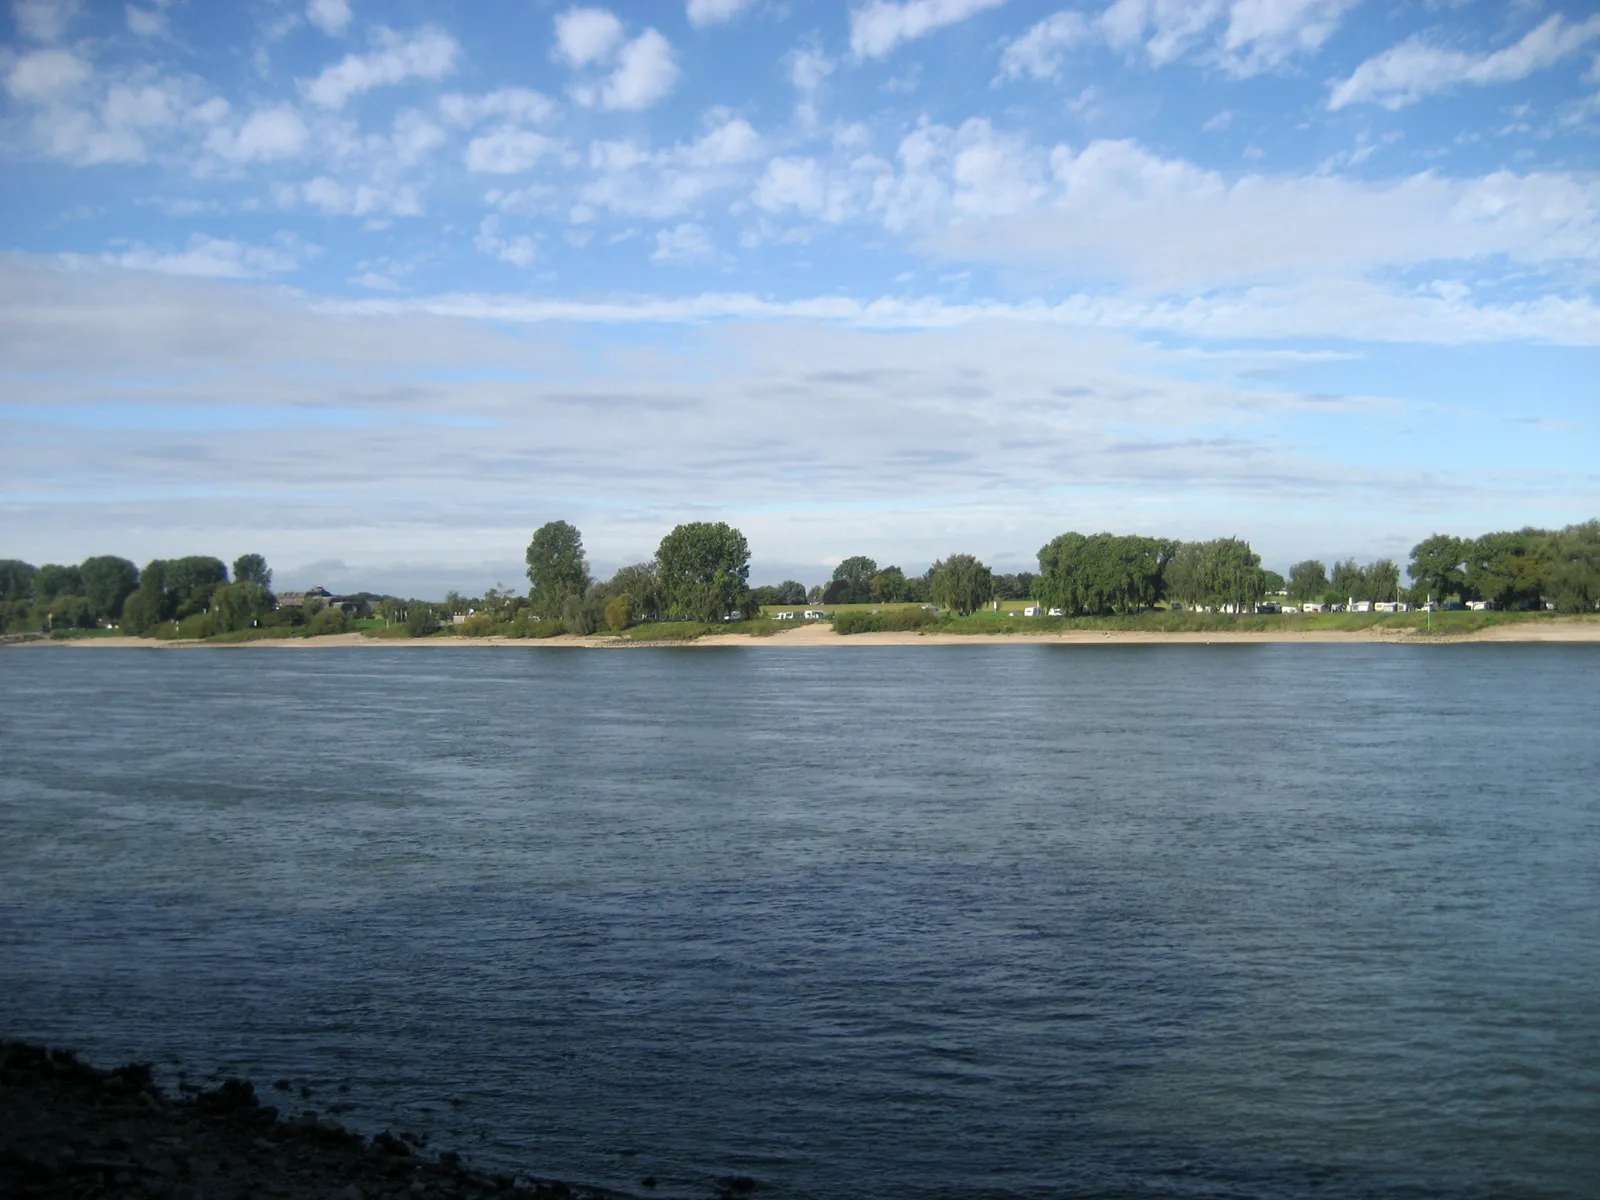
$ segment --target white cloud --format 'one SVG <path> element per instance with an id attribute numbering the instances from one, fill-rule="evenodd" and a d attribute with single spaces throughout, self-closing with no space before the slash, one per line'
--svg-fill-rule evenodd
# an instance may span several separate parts
<path id="1" fill-rule="evenodd" d="M 649 108 L 670 93 L 679 74 L 670 43 L 655 29 L 647 29 L 638 37 L 628 42 L 619 53 L 615 70 L 602 84 L 599 91 L 599 107 L 608 110 L 640 110 Z"/>
<path id="2" fill-rule="evenodd" d="M 682 265 L 706 261 L 714 256 L 714 248 L 709 232 L 703 226 L 692 223 L 683 223 L 672 228 L 659 231 L 656 236 L 656 247 L 650 258 L 655 263 Z"/>
<path id="3" fill-rule="evenodd" d="M 357 216 L 419 216 L 423 210 L 415 187 L 409 185 L 385 186 L 374 184 L 348 185 L 324 175 L 298 185 L 281 185 L 275 193 L 280 207 L 288 208 L 304 202 L 328 215 Z"/>
<path id="4" fill-rule="evenodd" d="M 159 9 L 145 9 L 132 4 L 125 4 L 125 18 L 130 32 L 141 37 L 159 37 L 167 34 L 167 16 Z"/>
<path id="5" fill-rule="evenodd" d="M 572 68 L 580 68 L 593 64 L 608 61 L 623 37 L 624 29 L 622 22 L 608 9 L 573 7 L 556 16 L 554 23 L 556 42 L 554 54 Z"/>
<path id="6" fill-rule="evenodd" d="M 213 129 L 206 139 L 207 148 L 228 161 L 238 163 L 281 161 L 298 156 L 304 152 L 309 140 L 309 130 L 296 112 L 286 106 L 255 111 L 236 132 L 220 126 Z"/>
<path id="7" fill-rule="evenodd" d="M 708 126 L 698 139 L 656 151 L 633 141 L 596 141 L 589 146 L 589 165 L 595 176 L 580 190 L 584 207 L 662 220 L 683 214 L 714 192 L 743 185 L 750 178 L 749 166 L 764 153 L 762 138 L 743 118 L 715 110 L 707 115 Z"/>
<path id="8" fill-rule="evenodd" d="M 1233 0 L 1228 11 L 1228 23 L 1219 47 L 1221 63 L 1230 74 L 1245 77 L 1280 69 L 1296 54 L 1315 54 L 1337 29 L 1345 13 L 1361 0 Z"/>
<path id="9" fill-rule="evenodd" d="M 306 18 L 314 26 L 330 37 L 343 35 L 353 16 L 348 0 L 309 0 L 306 6 Z"/>
<path id="10" fill-rule="evenodd" d="M 25 54 L 10 64 L 5 73 L 5 87 L 13 99 L 34 104 L 50 103 L 79 88 L 91 78 L 93 71 L 87 62 L 70 51 L 54 49 L 46 49 Z"/>
<path id="11" fill-rule="evenodd" d="M 291 234 L 281 233 L 270 246 L 254 246 L 229 239 L 220 239 L 200 234 L 191 236 L 184 250 L 163 252 L 143 246 L 104 255 L 104 260 L 126 268 L 161 272 L 165 274 L 214 278 L 244 278 L 295 271 L 307 259 L 316 255 L 320 248 L 306 244 Z"/>
<path id="12" fill-rule="evenodd" d="M 533 238 L 524 234 L 506 238 L 502 231 L 502 218 L 497 215 L 489 215 L 482 220 L 477 234 L 474 239 L 474 248 L 480 253 L 525 269 L 531 267 L 538 257 L 537 246 Z"/>
<path id="13" fill-rule="evenodd" d="M 134 86 L 114 83 L 108 90 L 102 106 L 105 122 L 109 127 L 138 128 L 152 128 L 170 125 L 177 120 L 174 98 L 166 89 L 153 85 Z"/>
<path id="14" fill-rule="evenodd" d="M 834 69 L 834 65 L 824 52 L 814 47 L 798 49 L 790 58 L 790 78 L 795 89 L 808 98 L 818 90 Z"/>
<path id="15" fill-rule="evenodd" d="M 462 128 L 469 128 L 491 118 L 500 118 L 512 123 L 543 123 L 558 113 L 558 104 L 542 94 L 522 87 L 506 87 L 490 93 L 473 96 L 451 93 L 440 98 L 440 111 L 445 120 Z"/>
<path id="16" fill-rule="evenodd" d="M 506 126 L 471 140 L 465 151 L 464 161 L 469 171 L 496 174 L 514 174 L 528 171 L 542 159 L 561 153 L 562 145 L 559 141 L 527 130 Z"/>
<path id="17" fill-rule="evenodd" d="M 750 0 L 686 0 L 686 15 L 691 25 L 698 28 L 729 21 L 746 7 Z"/>
<path id="18" fill-rule="evenodd" d="M 453 72 L 460 48 L 455 39 L 437 29 L 425 28 L 407 37 L 386 29 L 378 31 L 379 49 L 365 55 L 350 54 L 309 82 L 301 82 L 302 91 L 311 102 L 325 108 L 340 108 L 352 97 L 378 87 L 398 84 L 413 79 L 437 80 Z"/>
<path id="19" fill-rule="evenodd" d="M 819 216 L 824 209 L 827 193 L 827 183 L 824 173 L 815 160 L 810 158 L 781 157 L 772 159 L 752 195 L 753 202 L 765 211 L 776 213 L 791 208 L 807 216 Z"/>
<path id="20" fill-rule="evenodd" d="M 906 0 L 898 3 L 891 0 L 871 0 L 850 13 L 850 44 L 852 52 L 862 58 L 884 58 L 903 42 L 918 39 L 950 25 L 964 21 L 981 12 L 1000 6 L 1006 0 Z"/>
<path id="21" fill-rule="evenodd" d="M 1093 37 L 1090 24 L 1083 14 L 1074 10 L 1063 10 L 1037 23 L 1021 36 L 1007 45 L 1001 57 L 1000 77 L 1007 79 L 1016 79 L 1026 75 L 1039 80 L 1058 78 L 1066 53 Z"/>
<path id="22" fill-rule="evenodd" d="M 34 41 L 50 43 L 60 40 L 81 7 L 81 0 L 14 0 L 12 7 L 14 19 L 19 32 L 26 38 Z"/>
<path id="23" fill-rule="evenodd" d="M 1327 107 L 1336 110 L 1355 103 L 1372 102 L 1396 110 L 1429 95 L 1466 84 L 1485 85 L 1516 81 L 1576 53 L 1600 35 L 1600 14 L 1578 23 L 1569 23 L 1559 14 L 1551 16 L 1512 46 L 1490 53 L 1471 54 L 1434 45 L 1422 38 L 1412 38 L 1360 64 L 1349 78 L 1333 85 Z"/>
<path id="24" fill-rule="evenodd" d="M 638 111 L 651 107 L 670 93 L 680 74 L 670 42 L 653 27 L 626 41 L 622 22 L 609 10 L 594 8 L 571 8 L 555 17 L 556 43 L 551 56 L 578 71 L 596 67 L 608 68 L 604 77 L 582 76 L 570 86 L 569 93 L 580 105 L 608 110 Z"/>
<path id="25" fill-rule="evenodd" d="M 395 117 L 392 141 L 396 162 L 402 167 L 415 166 L 445 144 L 447 138 L 444 130 L 416 110 L 406 110 Z"/>

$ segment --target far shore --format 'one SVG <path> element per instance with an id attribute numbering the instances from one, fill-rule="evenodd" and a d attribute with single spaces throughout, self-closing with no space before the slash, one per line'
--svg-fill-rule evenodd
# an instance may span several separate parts
<path id="1" fill-rule="evenodd" d="M 279 638 L 237 643 L 167 640 L 121 636 L 55 640 L 46 638 L 9 643 L 8 648 L 144 649 L 253 649 L 298 650 L 357 647 L 372 648 L 417 648 L 426 647 L 630 649 L 642 648 L 888 646 L 978 646 L 999 644 L 1055 645 L 1180 644 L 1342 644 L 1430 645 L 1469 643 L 1600 643 L 1600 621 L 1554 620 L 1500 624 L 1462 634 L 1431 634 L 1416 629 L 1379 627 L 1357 630 L 1305 630 L 1165 632 L 1118 630 L 1073 630 L 1061 632 L 973 634 L 886 632 L 839 635 L 827 624 L 808 625 L 763 636 L 740 634 L 711 634 L 691 640 L 632 640 L 620 637 L 563 635 L 544 639 L 488 637 L 373 638 L 357 632 L 311 638 Z"/>

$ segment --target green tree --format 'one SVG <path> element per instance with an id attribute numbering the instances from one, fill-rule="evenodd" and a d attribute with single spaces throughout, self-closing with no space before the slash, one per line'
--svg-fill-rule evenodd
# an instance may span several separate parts
<path id="1" fill-rule="evenodd" d="M 888 566 L 873 575 L 868 584 L 868 600 L 877 603 L 900 603 L 910 600 L 911 584 L 899 566 Z"/>
<path id="2" fill-rule="evenodd" d="M 239 630 L 249 628 L 265 619 L 273 607 L 272 596 L 264 585 L 252 582 L 238 582 L 218 588 L 212 595 L 212 606 L 220 630 Z"/>
<path id="3" fill-rule="evenodd" d="M 971 614 L 993 598 L 994 585 L 992 571 L 971 554 L 956 554 L 943 561 L 935 561 L 931 569 L 931 591 L 934 601 L 942 607 L 961 615 Z"/>
<path id="4" fill-rule="evenodd" d="M 1275 594 L 1287 590 L 1287 585 L 1285 577 L 1275 571 L 1267 570 L 1263 573 L 1264 586 L 1268 594 Z"/>
<path id="5" fill-rule="evenodd" d="M 1047 607 L 1059 607 L 1068 615 L 1131 613 L 1153 606 L 1162 596 L 1165 572 L 1174 550 L 1173 544 L 1159 539 L 1106 533 L 1089 536 L 1071 532 L 1058 536 L 1039 550 L 1040 573 L 1032 580 L 1032 594 Z"/>
<path id="6" fill-rule="evenodd" d="M 1593 612 L 1600 607 L 1600 519 L 1569 526 L 1550 537 L 1548 554 L 1553 598 L 1559 610 L 1570 613 Z"/>
<path id="7" fill-rule="evenodd" d="M 38 573 L 38 568 L 22 560 L 0 560 L 0 600 L 9 603 L 25 603 L 32 600 L 34 580 Z"/>
<path id="8" fill-rule="evenodd" d="M 561 617 L 568 598 L 583 597 L 591 582 L 588 564 L 578 529 L 566 521 L 548 522 L 535 531 L 526 551 L 527 575 L 531 586 L 530 599 L 534 608 L 542 617 Z"/>
<path id="9" fill-rule="evenodd" d="M 744 535 L 724 522 L 680 524 L 661 541 L 656 557 L 656 572 L 668 614 L 706 621 L 719 621 L 745 605 L 748 588 L 749 550 Z"/>
<path id="10" fill-rule="evenodd" d="M 871 601 L 871 580 L 878 572 L 878 566 L 872 558 L 861 555 L 845 558 L 834 570 L 831 580 L 846 584 L 840 603 L 865 603 Z"/>
<path id="11" fill-rule="evenodd" d="M 87 558 L 79 567 L 84 587 L 84 593 L 97 620 L 115 620 L 120 618 L 125 600 L 138 588 L 139 573 L 134 563 L 116 556 L 105 555 Z"/>
<path id="12" fill-rule="evenodd" d="M 1408 573 L 1415 583 L 1422 586 L 1428 595 L 1441 602 L 1464 593 L 1466 586 L 1464 566 L 1466 557 L 1466 545 L 1460 538 L 1436 533 L 1420 542 L 1411 549 Z"/>
<path id="13" fill-rule="evenodd" d="M 642 562 L 621 568 L 606 585 L 611 595 L 628 594 L 633 606 L 633 616 L 635 621 L 650 621 L 659 619 L 662 614 L 661 592 L 654 562 Z"/>
<path id="14" fill-rule="evenodd" d="M 1331 580 L 1331 590 L 1338 594 L 1342 600 L 1371 600 L 1370 585 L 1365 571 L 1353 557 L 1334 564 Z"/>
<path id="15" fill-rule="evenodd" d="M 1551 572 L 1544 554 L 1548 537 L 1543 531 L 1531 529 L 1486 534 L 1469 543 L 1466 549 L 1465 572 L 1466 586 L 1472 593 L 1505 609 L 1537 607 L 1545 591 L 1550 590 Z"/>
<path id="16" fill-rule="evenodd" d="M 233 578 L 235 583 L 244 583 L 255 584 L 270 591 L 272 584 L 272 572 L 265 558 L 261 554 L 249 553 L 238 557 L 233 564 Z"/>
<path id="17" fill-rule="evenodd" d="M 406 609 L 405 625 L 409 638 L 419 638 L 430 636 L 438 631 L 440 624 L 432 606 L 422 601 L 412 600 L 407 602 Z"/>
<path id="18" fill-rule="evenodd" d="M 33 582 L 33 589 L 36 602 L 45 604 L 58 597 L 79 596 L 84 595 L 84 585 L 79 566 L 46 563 L 39 568 Z"/>
<path id="19" fill-rule="evenodd" d="M 166 589 L 166 579 L 168 564 L 165 560 L 152 560 L 141 570 L 139 588 L 124 601 L 122 625 L 135 636 L 143 636 L 153 632 L 163 623 L 173 618 L 173 605 Z"/>
<path id="20" fill-rule="evenodd" d="M 1265 595 L 1265 572 L 1261 569 L 1259 556 L 1242 539 L 1224 538 L 1198 543 L 1185 543 L 1175 548 L 1164 575 L 1166 594 L 1186 604 L 1242 613 L 1252 611 Z"/>
<path id="21" fill-rule="evenodd" d="M 785 580 L 777 586 L 777 595 L 773 603 L 786 606 L 804 605 L 807 601 L 807 591 L 803 584 L 793 580 Z"/>
<path id="22" fill-rule="evenodd" d="M 1290 600 L 1296 603 L 1316 602 L 1328 592 L 1330 585 L 1325 566 L 1320 560 L 1307 560 L 1294 564 L 1290 569 L 1288 587 Z"/>
<path id="23" fill-rule="evenodd" d="M 1375 601 L 1394 601 L 1399 598 L 1400 584 L 1400 568 L 1392 559 L 1383 558 L 1369 565 L 1364 571 L 1368 586 L 1369 598 Z"/>
<path id="24" fill-rule="evenodd" d="M 227 582 L 227 567 L 221 560 L 210 556 L 188 556 L 166 562 L 164 582 L 173 616 L 180 620 L 192 614 L 204 611 L 209 607 L 214 592 Z"/>

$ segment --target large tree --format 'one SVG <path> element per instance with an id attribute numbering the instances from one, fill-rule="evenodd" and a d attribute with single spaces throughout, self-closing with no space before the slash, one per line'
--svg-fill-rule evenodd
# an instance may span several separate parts
<path id="1" fill-rule="evenodd" d="M 251 583 L 270 590 L 272 583 L 272 571 L 263 555 L 249 552 L 236 559 L 233 565 L 233 578 L 235 583 Z"/>
<path id="2" fill-rule="evenodd" d="M 84 593 L 96 618 L 102 620 L 116 620 L 121 616 L 124 602 L 138 587 L 139 574 L 136 565 L 130 561 L 116 556 L 106 555 L 87 558 L 79 567 L 84 587 Z"/>
<path id="3" fill-rule="evenodd" d="M 1051 608 L 1059 607 L 1068 615 L 1131 613 L 1153 606 L 1162 595 L 1164 574 L 1175 547 L 1161 539 L 1105 533 L 1088 536 L 1072 532 L 1059 535 L 1039 550 L 1040 573 L 1032 581 L 1032 595 Z"/>
<path id="4" fill-rule="evenodd" d="M 530 599 L 535 610 L 543 617 L 562 617 L 567 599 L 574 597 L 582 598 L 590 584 L 589 569 L 578 529 L 566 521 L 548 522 L 535 531 L 526 551 L 527 574 L 530 584 Z"/>
<path id="5" fill-rule="evenodd" d="M 1550 589 L 1550 573 L 1545 553 L 1548 536 L 1543 530 L 1524 529 L 1486 534 L 1467 544 L 1465 559 L 1465 578 L 1468 589 L 1478 596 L 1506 609 L 1538 606 L 1544 592 Z"/>
<path id="6" fill-rule="evenodd" d="M 266 586 L 257 582 L 236 582 L 217 589 L 212 596 L 213 605 L 220 630 L 238 630 L 248 628 L 265 618 L 272 610 L 272 598 Z"/>
<path id="7" fill-rule="evenodd" d="M 1368 585 L 1369 598 L 1375 601 L 1393 601 L 1399 598 L 1400 568 L 1392 559 L 1384 558 L 1376 561 L 1365 568 L 1365 574 Z"/>
<path id="8" fill-rule="evenodd" d="M 643 562 L 622 567 L 606 584 L 606 594 L 608 598 L 623 595 L 629 596 L 631 600 L 631 618 L 636 621 L 651 621 L 659 619 L 662 614 L 661 591 L 654 562 Z"/>
<path id="9" fill-rule="evenodd" d="M 174 616 L 179 619 L 207 610 L 210 606 L 214 591 L 227 583 L 227 567 L 221 560 L 211 556 L 188 556 L 166 562 L 164 586 L 171 599 Z"/>
<path id="10" fill-rule="evenodd" d="M 748 604 L 749 547 L 743 533 L 723 522 L 709 523 L 680 524 L 661 541 L 656 557 L 657 574 L 666 610 L 671 615 L 706 621 L 719 621 Z"/>
<path id="11" fill-rule="evenodd" d="M 1176 548 L 1164 574 L 1166 594 L 1181 602 L 1241 613 L 1253 610 L 1265 594 L 1265 574 L 1260 565 L 1260 559 L 1246 542 L 1232 537 L 1199 543 L 1186 543 Z"/>
<path id="12" fill-rule="evenodd" d="M 1550 536 L 1548 553 L 1553 599 L 1562 612 L 1593 612 L 1600 607 L 1600 520 L 1592 520 L 1585 523 L 1569 526 Z"/>
<path id="13" fill-rule="evenodd" d="M 1364 568 L 1352 557 L 1340 562 L 1336 562 L 1331 575 L 1331 590 L 1340 596 L 1352 600 L 1371 600 L 1369 581 Z"/>
<path id="14" fill-rule="evenodd" d="M 1320 560 L 1305 560 L 1293 565 L 1290 569 L 1288 587 L 1290 600 L 1299 603 L 1309 601 L 1320 601 L 1330 588 L 1325 565 Z"/>
<path id="15" fill-rule="evenodd" d="M 84 585 L 79 566 L 47 563 L 39 568 L 33 584 L 35 598 L 40 602 L 46 602 L 58 597 L 79 596 L 84 595 Z"/>
<path id="16" fill-rule="evenodd" d="M 844 583 L 846 586 L 837 603 L 865 603 L 874 599 L 871 593 L 871 581 L 878 572 L 878 567 L 874 559 L 863 555 L 857 555 L 845 559 L 835 568 L 831 581 Z"/>
<path id="17" fill-rule="evenodd" d="M 11 602 L 27 602 L 33 597 L 33 584 L 38 572 L 38 568 L 22 560 L 0 560 L 0 601 Z"/>
<path id="18" fill-rule="evenodd" d="M 168 565 L 165 560 L 152 560 L 141 570 L 139 587 L 124 601 L 122 623 L 129 632 L 141 636 L 152 631 L 160 623 L 171 618 L 172 612 L 165 584 Z"/>
<path id="19" fill-rule="evenodd" d="M 931 592 L 934 603 L 962 615 L 974 612 L 993 597 L 993 577 L 991 569 L 969 554 L 956 554 L 943 561 L 936 561 L 931 568 Z"/>
<path id="20" fill-rule="evenodd" d="M 1435 533 L 1411 549 L 1408 573 L 1413 581 L 1435 600 L 1442 601 L 1462 594 L 1466 588 L 1464 565 L 1466 557 L 1466 543 L 1454 536 Z"/>

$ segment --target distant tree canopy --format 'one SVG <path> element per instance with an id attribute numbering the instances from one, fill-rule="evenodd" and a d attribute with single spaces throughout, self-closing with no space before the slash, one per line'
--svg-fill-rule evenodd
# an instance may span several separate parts
<path id="1" fill-rule="evenodd" d="M 621 568 L 604 587 L 607 598 L 623 595 L 630 597 L 631 607 L 631 619 L 635 621 L 652 621 L 660 619 L 663 614 L 661 589 L 654 562 L 642 562 Z"/>
<path id="2" fill-rule="evenodd" d="M 1328 592 L 1330 584 L 1324 563 L 1318 560 L 1306 560 L 1295 564 L 1291 567 L 1287 586 L 1291 602 L 1300 603 L 1320 600 Z"/>
<path id="3" fill-rule="evenodd" d="M 48 563 L 39 568 L 33 582 L 34 598 L 40 602 L 48 602 L 59 597 L 84 595 L 84 585 L 80 568 L 75 565 L 64 565 Z"/>
<path id="4" fill-rule="evenodd" d="M 526 551 L 527 576 L 530 583 L 530 599 L 536 612 L 545 617 L 561 617 L 568 599 L 583 597 L 591 582 L 580 533 L 573 525 L 560 520 L 547 523 L 535 531 Z"/>
<path id="5" fill-rule="evenodd" d="M 1233 537 L 1202 542 L 1183 543 L 1176 548 L 1164 571 L 1164 592 L 1171 599 L 1189 605 L 1241 612 L 1251 611 L 1264 597 L 1266 581 L 1259 557 L 1246 542 Z"/>
<path id="6" fill-rule="evenodd" d="M 663 539 L 656 554 L 656 572 L 667 614 L 703 621 L 721 621 L 734 611 L 748 606 L 749 548 L 743 533 L 722 522 L 706 523 L 680 524 Z"/>
<path id="7" fill-rule="evenodd" d="M 837 603 L 865 603 L 873 600 L 871 584 L 873 579 L 880 572 L 874 559 L 862 554 L 844 559 L 835 569 L 830 582 L 844 584 L 843 589 L 834 589 Z"/>
<path id="8" fill-rule="evenodd" d="M 21 560 L 7 559 L 0 561 L 0 601 L 11 603 L 28 602 L 32 600 L 34 580 L 38 573 L 38 568 Z"/>
<path id="9" fill-rule="evenodd" d="M 1412 598 L 1443 600 L 1454 598 L 1489 601 L 1504 609 L 1541 608 L 1548 601 L 1565 612 L 1590 612 L 1600 603 L 1600 520 L 1592 520 L 1553 531 L 1534 528 L 1486 533 L 1474 539 L 1436 533 L 1412 548 L 1408 572 L 1413 581 Z"/>
<path id="10" fill-rule="evenodd" d="M 270 590 L 272 583 L 272 572 L 265 558 L 261 554 L 249 553 L 238 557 L 233 564 L 233 578 L 235 583 L 246 583 L 258 585 L 263 588 Z"/>
<path id="11" fill-rule="evenodd" d="M 955 554 L 942 561 L 935 561 L 930 571 L 930 591 L 933 601 L 942 607 L 962 615 L 974 612 L 992 599 L 994 590 L 992 570 L 971 554 Z"/>
<path id="12" fill-rule="evenodd" d="M 139 573 L 135 564 L 126 559 L 109 555 L 90 557 L 79 566 L 85 594 L 96 619 L 114 621 L 121 617 L 124 603 L 138 586 Z"/>
<path id="13" fill-rule="evenodd" d="M 1061 609 L 1067 616 L 1125 614 L 1154 606 L 1162 596 L 1163 574 L 1176 546 L 1172 543 L 1153 538 L 1105 533 L 1087 536 L 1071 532 L 1058 536 L 1039 550 L 1040 573 L 1032 581 L 1032 594 L 1045 606 Z"/>

